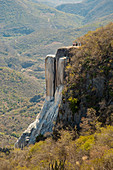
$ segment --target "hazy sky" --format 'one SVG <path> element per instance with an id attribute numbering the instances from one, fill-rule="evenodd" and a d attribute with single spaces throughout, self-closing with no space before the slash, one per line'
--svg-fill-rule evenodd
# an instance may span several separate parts
<path id="1" fill-rule="evenodd" d="M 58 5 L 64 3 L 75 3 L 83 1 L 81 0 L 32 0 L 36 2 L 37 1 L 45 3 L 44 2 L 47 4 L 50 3 L 54 5 L 52 6 Z"/>

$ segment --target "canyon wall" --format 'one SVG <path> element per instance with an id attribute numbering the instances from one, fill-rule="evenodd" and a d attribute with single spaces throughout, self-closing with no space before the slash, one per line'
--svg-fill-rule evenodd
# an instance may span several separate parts
<path id="1" fill-rule="evenodd" d="M 19 138 L 15 144 L 15 147 L 18 148 L 22 148 L 27 145 L 32 144 L 34 144 L 36 141 L 37 136 L 46 134 L 47 132 L 51 133 L 57 118 L 59 109 L 59 104 L 61 103 L 62 99 L 62 93 L 65 76 L 65 69 L 66 63 L 68 63 L 71 56 L 70 55 L 70 49 L 75 47 L 66 47 L 58 49 L 56 55 L 47 55 L 47 57 L 45 59 L 45 71 L 46 89 L 46 96 L 44 104 L 42 109 L 40 113 L 36 118 L 36 120 L 31 124 L 29 126 L 23 133 L 20 138 Z"/>

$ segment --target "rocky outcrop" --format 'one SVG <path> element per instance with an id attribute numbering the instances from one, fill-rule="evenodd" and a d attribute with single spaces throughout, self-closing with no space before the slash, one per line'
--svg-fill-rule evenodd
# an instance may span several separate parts
<path id="1" fill-rule="evenodd" d="M 54 84 L 55 80 L 56 68 L 55 69 L 56 63 L 56 59 L 55 55 L 48 55 L 45 60 L 45 72 L 46 86 L 46 99 L 49 100 L 53 98 L 55 93 L 55 82 Z"/>
<path id="2" fill-rule="evenodd" d="M 37 116 L 35 121 L 31 124 L 29 126 L 23 133 L 22 135 L 15 144 L 15 147 L 18 148 L 22 148 L 27 145 L 32 144 L 34 144 L 36 140 L 36 137 L 41 134 L 43 135 L 48 132 L 52 132 L 53 127 L 58 115 L 59 107 L 60 102 L 61 104 L 62 97 L 62 93 L 65 76 L 65 67 L 67 62 L 69 62 L 70 54 L 70 49 L 74 47 L 64 47 L 66 48 L 61 48 L 57 51 L 56 55 L 48 55 L 45 60 L 45 70 L 46 88 L 46 97 L 45 102 L 41 111 L 39 115 Z"/>

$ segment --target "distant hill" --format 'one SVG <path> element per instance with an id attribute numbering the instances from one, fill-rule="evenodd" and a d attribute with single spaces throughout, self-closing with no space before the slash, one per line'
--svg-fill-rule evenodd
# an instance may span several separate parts
<path id="1" fill-rule="evenodd" d="M 67 35 L 62 34 L 64 30 L 74 28 L 80 26 L 82 21 L 82 17 L 70 14 L 66 14 L 55 9 L 37 2 L 37 4 L 31 0 L 1 0 L 0 3 L 0 66 L 10 67 L 11 68 L 20 71 L 24 68 L 25 72 L 29 67 L 33 72 L 34 76 L 37 76 L 36 72 L 41 70 L 44 71 L 44 57 L 49 53 L 55 53 L 55 50 L 60 46 L 64 44 L 68 45 L 71 40 L 72 42 L 72 38 Z M 32 63 L 32 59 L 36 61 L 32 64 L 26 64 L 26 67 L 23 67 L 25 63 Z M 39 76 L 42 78 L 45 78 L 43 73 Z M 28 74 L 32 74 L 31 73 L 27 71 Z M 39 65 L 40 62 L 40 67 Z"/>
<path id="2" fill-rule="evenodd" d="M 53 29 L 59 29 L 72 27 L 79 24 L 80 22 L 81 17 L 73 15 L 67 14 L 65 14 L 55 9 L 44 5 L 40 3 L 34 3 L 30 1 L 20 0 L 11 0 L 13 1 L 5 0 L 6 1 L 2 0 L 0 2 L 0 21 L 1 29 L 0 34 L 5 37 L 10 37 L 16 35 L 14 36 L 21 35 L 28 35 L 35 31 L 37 29 L 39 30 L 44 28 L 48 29 L 52 28 Z"/>
<path id="3" fill-rule="evenodd" d="M 75 4 L 63 4 L 59 6 L 56 7 L 56 9 L 57 9 L 64 12 L 74 14 L 79 15 L 84 17 L 83 23 L 85 23 L 85 24 L 90 22 L 95 21 L 99 18 L 101 18 L 109 15 L 113 13 L 113 1 L 111 0 L 84 0 L 83 2 Z"/>
<path id="4" fill-rule="evenodd" d="M 59 42 L 60 36 L 60 32 L 63 32 L 64 29 L 70 29 L 76 27 L 81 26 L 82 18 L 82 17 L 70 14 L 66 14 L 59 11 L 53 8 L 47 6 L 40 3 L 33 3 L 32 1 L 26 0 L 11 0 L 13 1 L 7 0 L 1 0 L 0 3 L 0 48 L 1 46 L 0 55 L 2 56 L 0 60 L 1 60 L 1 67 L 3 63 L 3 65 L 7 66 L 7 61 L 6 63 L 7 58 L 12 56 L 18 58 L 17 60 L 19 60 L 18 65 L 19 69 L 23 68 L 19 65 L 21 59 L 28 60 L 29 60 L 29 56 L 33 57 L 36 55 L 35 59 L 40 55 L 44 57 L 49 52 L 45 53 L 43 52 L 43 48 L 47 52 L 47 47 L 50 52 L 54 52 L 55 50 L 62 42 Z M 48 47 L 48 44 L 52 44 L 52 48 Z M 28 54 L 28 50 L 29 52 L 31 54 Z M 24 55 L 24 58 L 21 57 Z M 57 35 L 55 34 L 59 34 L 59 36 Z M 46 50 L 45 49 L 45 45 L 46 46 Z M 51 43 L 56 42 L 53 44 Z"/>

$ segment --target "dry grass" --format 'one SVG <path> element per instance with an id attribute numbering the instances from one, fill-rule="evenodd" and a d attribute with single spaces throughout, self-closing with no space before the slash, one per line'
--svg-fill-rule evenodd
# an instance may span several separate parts
<path id="1" fill-rule="evenodd" d="M 106 169 L 111 170 L 113 167 L 113 151 L 112 147 L 113 139 L 113 128 L 112 126 L 108 126 L 105 128 L 100 128 L 100 132 L 96 132 L 92 135 L 85 136 L 81 136 L 77 139 L 73 140 L 73 135 L 74 131 L 72 132 L 64 130 L 61 131 L 61 138 L 56 141 L 55 141 L 51 138 L 46 139 L 45 141 L 41 141 L 24 149 L 25 150 L 15 149 L 17 150 L 12 150 L 10 154 L 6 155 L 3 152 L 0 159 L 0 162 L 1 170 L 4 169 L 27 169 L 31 170 L 34 169 L 43 169 L 48 170 L 46 169 L 57 170 L 63 169 L 66 170 L 90 170 L 88 169 L 95 170 Z M 108 138 L 110 140 L 105 140 Z"/>

